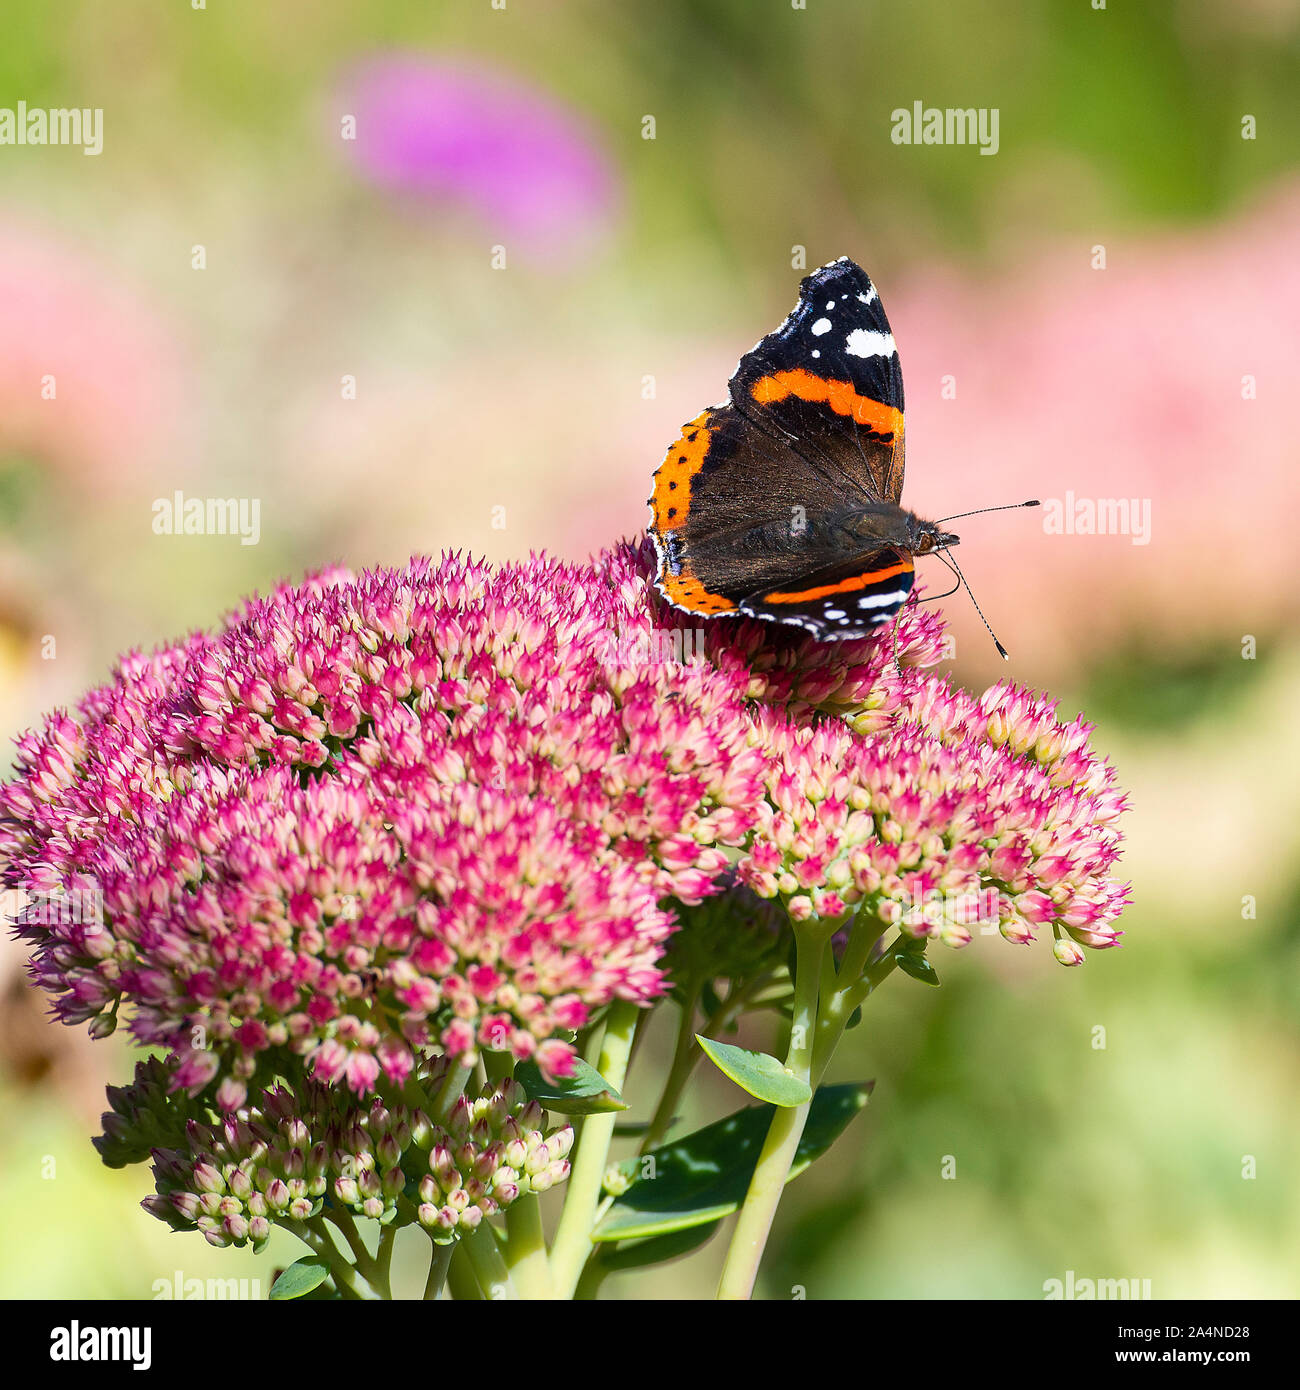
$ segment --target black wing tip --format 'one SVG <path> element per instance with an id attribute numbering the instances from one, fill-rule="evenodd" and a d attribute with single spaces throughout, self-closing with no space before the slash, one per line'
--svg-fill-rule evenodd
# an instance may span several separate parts
<path id="1" fill-rule="evenodd" d="M 803 284 L 819 284 L 841 275 L 848 274 L 866 284 L 870 284 L 870 278 L 865 270 L 849 256 L 844 255 L 822 265 L 805 277 Z"/>

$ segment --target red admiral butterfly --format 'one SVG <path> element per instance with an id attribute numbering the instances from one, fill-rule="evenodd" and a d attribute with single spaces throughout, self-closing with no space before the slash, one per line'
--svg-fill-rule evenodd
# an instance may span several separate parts
<path id="1" fill-rule="evenodd" d="M 700 616 L 741 615 L 800 626 L 824 641 L 862 638 L 876 632 L 897 613 L 914 585 L 914 556 L 944 551 L 960 538 L 898 505 L 904 478 L 904 392 L 896 346 L 876 288 L 862 268 L 844 256 L 803 279 L 798 304 L 783 324 L 742 357 L 729 385 L 730 401 L 706 410 L 685 426 L 654 475 L 650 530 L 658 555 L 657 589 L 676 607 Z"/>

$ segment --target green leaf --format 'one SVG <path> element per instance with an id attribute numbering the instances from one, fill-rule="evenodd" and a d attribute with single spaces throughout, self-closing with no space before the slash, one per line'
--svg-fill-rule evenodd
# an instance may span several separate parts
<path id="1" fill-rule="evenodd" d="M 604 1247 L 600 1254 L 601 1264 L 606 1271 L 615 1272 L 634 1269 L 678 1259 L 703 1246 L 717 1233 L 720 1222 L 712 1222 L 707 1224 L 687 1227 L 647 1239 Z"/>
<path id="2" fill-rule="evenodd" d="M 937 973 L 923 951 L 900 951 L 897 956 L 898 967 L 907 975 L 924 983 L 937 987 L 940 983 Z"/>
<path id="3" fill-rule="evenodd" d="M 780 1060 L 768 1054 L 752 1051 L 696 1035 L 696 1040 L 707 1057 L 727 1076 L 744 1090 L 758 1099 L 785 1108 L 791 1108 L 809 1101 L 812 1093 L 809 1085 L 791 1074 Z"/>
<path id="4" fill-rule="evenodd" d="M 309 1294 L 329 1277 L 329 1269 L 325 1260 L 314 1257 L 307 1257 L 297 1261 L 282 1271 L 270 1289 L 268 1297 L 273 1301 L 297 1299 Z"/>
<path id="5" fill-rule="evenodd" d="M 612 1204 L 591 1237 L 599 1242 L 656 1236 L 713 1223 L 735 1211 L 744 1199 L 776 1107 L 770 1105 L 752 1106 L 620 1166 L 634 1180 Z M 820 1087 L 812 1098 L 807 1121 L 787 1180 L 794 1178 L 830 1147 L 865 1103 L 875 1082 Z"/>
<path id="6" fill-rule="evenodd" d="M 517 1063 L 514 1076 L 530 1099 L 537 1101 L 549 1110 L 568 1115 L 581 1115 L 626 1110 L 628 1106 L 619 1093 L 592 1067 L 581 1059 L 576 1059 L 574 1075 L 548 1082 L 535 1063 L 528 1061 Z"/>

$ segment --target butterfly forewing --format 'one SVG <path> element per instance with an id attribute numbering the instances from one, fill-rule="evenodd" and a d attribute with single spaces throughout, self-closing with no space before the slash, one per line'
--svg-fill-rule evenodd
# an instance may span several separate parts
<path id="1" fill-rule="evenodd" d="M 802 281 L 799 303 L 778 330 L 762 339 L 740 362 L 730 382 L 731 404 L 760 430 L 781 437 L 807 468 L 844 488 L 846 495 L 897 503 L 902 491 L 904 390 L 899 360 L 891 329 L 876 288 L 863 270 L 845 257 L 822 268 Z"/>

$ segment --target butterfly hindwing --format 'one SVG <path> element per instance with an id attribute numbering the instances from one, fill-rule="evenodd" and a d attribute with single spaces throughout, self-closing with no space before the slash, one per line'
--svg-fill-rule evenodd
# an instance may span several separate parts
<path id="1" fill-rule="evenodd" d="M 802 627 L 821 640 L 848 640 L 872 635 L 898 612 L 914 584 L 914 563 L 911 554 L 887 548 L 849 560 L 844 560 L 804 577 L 798 584 L 783 588 L 765 587 L 743 599 L 738 606 L 742 614 Z"/>
<path id="2" fill-rule="evenodd" d="M 660 588 L 673 603 L 700 613 L 732 612 L 737 602 L 760 585 L 794 579 L 842 553 L 835 541 L 835 519 L 846 511 L 844 496 L 815 473 L 791 466 L 771 437 L 728 405 L 707 410 L 686 425 L 656 473 L 651 500 L 652 532 L 661 557 Z M 711 576 L 706 590 L 700 576 Z"/>

